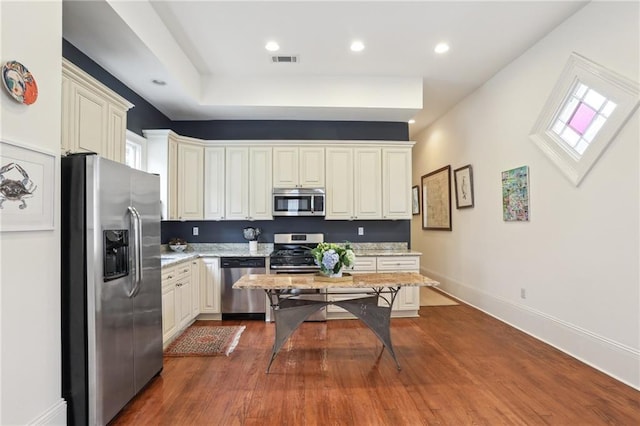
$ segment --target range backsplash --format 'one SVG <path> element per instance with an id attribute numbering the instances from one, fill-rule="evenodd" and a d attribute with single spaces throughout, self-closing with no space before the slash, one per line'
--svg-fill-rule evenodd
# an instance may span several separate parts
<path id="1" fill-rule="evenodd" d="M 326 220 L 320 217 L 278 217 L 271 221 L 163 221 L 161 231 L 162 244 L 166 244 L 172 238 L 182 238 L 191 243 L 236 243 L 247 242 L 243 237 L 243 228 L 251 226 L 261 228 L 262 232 L 258 239 L 260 243 L 273 243 L 273 233 L 320 232 L 325 233 L 325 241 L 338 242 L 346 241 L 355 242 L 405 242 L 410 246 L 410 234 L 411 220 L 390 221 L 386 220 L 374 221 L 340 221 Z M 358 227 L 364 227 L 364 235 L 358 235 Z M 193 227 L 198 227 L 198 236 L 193 236 Z"/>

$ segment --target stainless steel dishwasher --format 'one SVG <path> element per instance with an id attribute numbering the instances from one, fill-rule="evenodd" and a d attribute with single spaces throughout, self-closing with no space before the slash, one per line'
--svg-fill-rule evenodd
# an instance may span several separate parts
<path id="1" fill-rule="evenodd" d="M 266 308 L 266 295 L 264 290 L 232 289 L 233 284 L 245 274 L 266 274 L 265 257 L 221 257 L 221 263 L 222 281 L 221 285 L 222 319 L 251 319 L 264 320 Z"/>

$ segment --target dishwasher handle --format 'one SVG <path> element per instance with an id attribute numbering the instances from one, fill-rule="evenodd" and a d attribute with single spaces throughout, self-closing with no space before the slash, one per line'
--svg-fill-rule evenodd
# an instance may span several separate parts
<path id="1" fill-rule="evenodd" d="M 221 268 L 266 268 L 266 262 L 264 257 L 223 257 L 220 259 L 221 263 Z"/>

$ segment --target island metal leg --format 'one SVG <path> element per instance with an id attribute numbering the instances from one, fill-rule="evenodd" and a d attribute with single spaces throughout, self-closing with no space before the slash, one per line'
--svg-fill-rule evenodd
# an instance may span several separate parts
<path id="1" fill-rule="evenodd" d="M 266 372 L 269 373 L 270 367 L 282 346 L 305 319 L 323 307 L 332 304 L 340 307 L 351 313 L 367 325 L 378 338 L 389 352 L 394 360 L 399 371 L 401 368 L 394 351 L 390 334 L 390 325 L 391 311 L 396 295 L 401 287 L 390 287 L 386 288 L 377 288 L 373 290 L 375 295 L 368 297 L 329 302 L 288 297 L 281 298 L 281 293 L 277 290 L 265 290 L 269 298 L 273 311 L 276 331 L 272 353 Z M 379 306 L 379 299 L 384 300 L 388 306 Z M 387 293 L 391 296 L 388 300 L 383 294 Z"/>
<path id="2" fill-rule="evenodd" d="M 266 370 L 267 374 L 278 352 L 294 331 L 311 315 L 329 304 L 327 301 L 287 298 L 280 298 L 280 293 L 276 290 L 265 290 L 269 298 L 271 306 L 273 310 L 276 332 L 271 358 Z"/>
<path id="3" fill-rule="evenodd" d="M 395 354 L 391 340 L 390 329 L 391 310 L 398 291 L 399 287 L 388 288 L 391 300 L 387 300 L 382 294 L 384 290 L 380 289 L 374 289 L 376 295 L 370 297 L 346 300 L 332 302 L 337 306 L 341 307 L 349 312 L 365 323 L 378 338 L 390 353 L 396 364 L 398 370 L 402 370 Z M 383 298 L 387 302 L 388 306 L 378 306 L 379 298 Z"/>

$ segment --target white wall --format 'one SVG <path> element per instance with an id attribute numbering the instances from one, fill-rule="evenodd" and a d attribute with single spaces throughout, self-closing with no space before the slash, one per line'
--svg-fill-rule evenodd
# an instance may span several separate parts
<path id="1" fill-rule="evenodd" d="M 62 10 L 60 1 L 34 2 L 11 2 L 1 1 L 0 5 L 1 61 L 17 60 L 25 65 L 35 77 L 39 94 L 37 102 L 29 106 L 18 104 L 2 89 L 0 95 L 1 115 L 0 138 L 56 154 L 55 230 L 50 231 L 16 232 L 0 233 L 0 319 L 1 371 L 0 424 L 7 425 L 34 424 L 66 424 L 65 404 L 61 396 L 60 290 L 59 167 L 60 135 Z"/>
<path id="2" fill-rule="evenodd" d="M 571 52 L 576 52 L 635 81 L 639 81 L 640 23 L 640 5 L 636 2 L 617 3 L 595 2 L 580 10 L 426 130 L 414 136 L 413 183 L 420 184 L 420 176 L 449 164 L 454 169 L 470 163 L 473 168 L 475 191 L 475 209 L 456 210 L 452 199 L 453 231 L 423 231 L 418 216 L 412 223 L 412 248 L 423 252 L 422 263 L 423 273 L 441 281 L 443 289 L 635 387 L 640 389 L 639 158 L 639 115 L 637 111 L 579 186 L 574 187 L 528 138 L 531 129 Z M 501 172 L 522 165 L 530 167 L 530 222 L 503 222 L 501 207 Z M 521 287 L 526 289 L 526 299 L 520 298 Z"/>

